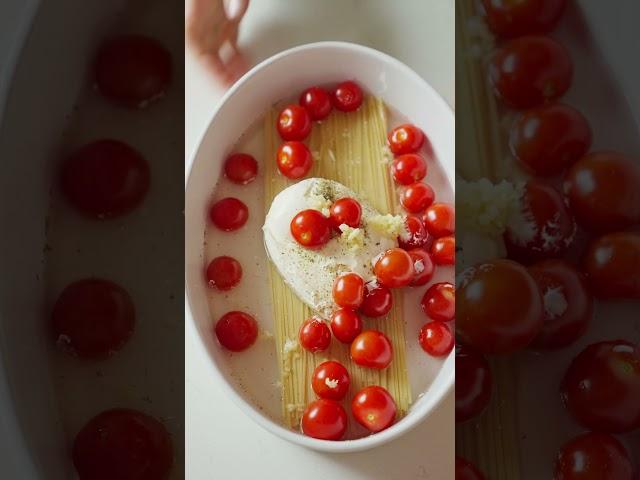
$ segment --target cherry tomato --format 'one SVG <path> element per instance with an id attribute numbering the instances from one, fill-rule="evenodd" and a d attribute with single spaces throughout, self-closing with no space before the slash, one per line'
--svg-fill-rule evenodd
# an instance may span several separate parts
<path id="1" fill-rule="evenodd" d="M 117 217 L 126 214 L 141 204 L 149 188 L 150 180 L 150 171 L 146 160 L 135 150 L 126 144 L 115 140 L 104 139 L 92 142 L 75 151 L 63 164 L 61 174 L 61 189 L 72 205 L 85 215 L 100 219 Z"/>
<path id="2" fill-rule="evenodd" d="M 209 264 L 206 271 L 206 276 L 210 287 L 225 291 L 235 287 L 241 280 L 243 271 L 240 263 L 234 258 L 227 256 L 221 256 L 213 259 Z"/>
<path id="3" fill-rule="evenodd" d="M 398 242 L 400 247 L 406 250 L 425 246 L 429 239 L 427 232 L 421 219 L 412 215 L 406 216 L 405 223 L 406 231 L 401 234 L 398 238 Z"/>
<path id="4" fill-rule="evenodd" d="M 258 334 L 258 328 L 256 320 L 249 314 L 239 311 L 232 311 L 223 315 L 216 324 L 215 331 L 218 340 L 222 346 L 231 351 L 236 352 L 244 351 L 254 344 Z"/>
<path id="5" fill-rule="evenodd" d="M 257 177 L 258 166 L 254 157 L 248 154 L 240 153 L 230 155 L 226 160 L 224 167 L 225 174 L 228 179 L 234 183 L 244 185 L 253 181 Z"/>
<path id="6" fill-rule="evenodd" d="M 388 142 L 390 149 L 394 155 L 412 154 L 418 151 L 423 145 L 425 140 L 425 136 L 421 129 L 412 124 L 403 124 L 391 130 L 388 135 Z M 421 157 L 415 155 L 418 160 L 422 161 L 422 167 L 424 172 L 420 178 L 414 178 L 414 181 L 420 181 L 426 174 L 426 166 Z M 408 182 L 402 184 L 407 184 L 412 182 Z"/>
<path id="7" fill-rule="evenodd" d="M 423 286 L 431 280 L 435 271 L 435 266 L 431 258 L 430 254 L 420 247 L 415 249 L 407 250 L 412 259 L 415 274 L 410 286 L 414 287 L 417 286 Z"/>
<path id="8" fill-rule="evenodd" d="M 566 373 L 562 383 L 561 397 L 568 410 L 579 423 L 590 430 L 612 433 L 624 433 L 640 428 L 640 347 L 622 340 L 598 342 L 588 346 L 573 360 Z"/>
<path id="9" fill-rule="evenodd" d="M 590 479 L 607 480 L 634 480 L 634 468 L 628 453 L 623 445 L 614 437 L 606 433 L 589 432 L 574 438 L 565 444 L 559 452 L 555 464 L 554 480 L 586 480 Z"/>
<path id="10" fill-rule="evenodd" d="M 366 330 L 359 334 L 353 341 L 350 348 L 351 359 L 357 364 L 361 366 L 376 369 L 386 369 L 392 360 L 393 352 L 391 342 L 385 334 L 376 330 Z"/>
<path id="11" fill-rule="evenodd" d="M 363 388 L 355 395 L 352 401 L 352 413 L 356 421 L 371 432 L 379 432 L 389 427 L 394 423 L 397 411 L 396 403 L 390 393 L 385 388 L 375 385 Z"/>
<path id="12" fill-rule="evenodd" d="M 543 326 L 543 314 L 542 299 L 535 281 L 523 266 L 510 260 L 498 259 L 468 269 L 461 273 L 457 286 L 456 319 L 457 332 L 461 340 L 483 353 L 492 354 L 506 354 L 525 347 L 537 336 Z"/>
<path id="13" fill-rule="evenodd" d="M 352 81 L 345 81 L 337 86 L 333 94 L 333 104 L 336 109 L 343 112 L 349 112 L 357 110 L 363 102 L 363 93 L 359 85 Z"/>
<path id="14" fill-rule="evenodd" d="M 454 346 L 455 342 L 453 334 L 451 330 L 447 324 L 440 322 L 433 321 L 424 324 L 419 333 L 419 342 L 423 350 L 430 355 L 436 357 L 441 357 L 450 353 Z"/>
<path id="15" fill-rule="evenodd" d="M 393 304 L 393 298 L 389 288 L 380 284 L 376 281 L 365 283 L 365 288 L 363 302 L 360 307 L 360 312 L 368 317 L 379 317 L 387 315 L 391 309 Z"/>
<path id="16" fill-rule="evenodd" d="M 480 415 L 486 408 L 491 400 L 493 384 L 492 374 L 488 363 L 484 356 L 472 348 L 460 343 L 456 343 L 455 364 L 456 373 L 455 384 L 455 414 L 456 422 L 465 422 Z"/>
<path id="17" fill-rule="evenodd" d="M 529 272 L 536 282 L 543 298 L 543 313 L 544 323 L 541 331 L 532 344 L 533 347 L 548 349 L 562 348 L 572 343 L 585 332 L 593 312 L 593 301 L 585 280 L 579 271 L 569 263 L 563 260 L 545 260 L 529 267 Z"/>
<path id="18" fill-rule="evenodd" d="M 330 219 L 334 229 L 339 230 L 340 225 L 345 224 L 353 228 L 357 228 L 360 226 L 362 210 L 360 203 L 352 198 L 346 197 L 337 200 L 330 206 Z"/>
<path id="19" fill-rule="evenodd" d="M 427 165 L 424 159 L 420 155 L 412 153 L 401 155 L 393 160 L 391 168 L 393 177 L 396 183 L 403 185 L 409 185 L 416 182 L 420 182 L 427 175 Z"/>
<path id="20" fill-rule="evenodd" d="M 353 310 L 346 308 L 340 308 L 333 313 L 331 317 L 331 329 L 336 339 L 343 343 L 351 343 L 362 331 L 363 324 L 359 315 Z"/>
<path id="21" fill-rule="evenodd" d="M 339 440 L 344 436 L 347 426 L 347 415 L 344 409 L 339 403 L 334 400 L 326 399 L 320 399 L 310 403 L 304 411 L 301 421 L 301 429 L 304 435 L 323 440 Z"/>
<path id="22" fill-rule="evenodd" d="M 286 141 L 302 141 L 310 134 L 312 125 L 310 116 L 307 109 L 299 105 L 292 104 L 284 108 L 280 113 L 278 118 L 277 127 L 279 133 L 282 139 Z"/>
<path id="23" fill-rule="evenodd" d="M 213 204 L 210 209 L 209 214 L 210 219 L 216 227 L 224 231 L 234 231 L 244 226 L 249 216 L 248 208 L 243 202 L 236 198 L 231 197 L 227 197 Z"/>
<path id="24" fill-rule="evenodd" d="M 509 142 L 512 153 L 527 169 L 536 175 L 543 176 L 556 175 L 574 163 L 586 154 L 591 144 L 592 136 L 591 129 L 585 117 L 575 109 L 566 105 L 555 103 L 526 111 L 514 124 L 511 130 Z"/>
<path id="25" fill-rule="evenodd" d="M 356 309 L 359 308 L 362 303 L 364 295 L 364 281 L 358 274 L 350 272 L 339 276 L 335 279 L 333 286 L 333 298 L 335 303 L 341 307 Z"/>
<path id="26" fill-rule="evenodd" d="M 311 153 L 304 143 L 296 141 L 289 141 L 280 145 L 277 152 L 277 164 L 280 172 L 286 177 L 290 179 L 299 179 L 307 175 L 313 165 L 313 161 Z"/>
<path id="27" fill-rule="evenodd" d="M 455 470 L 455 480 L 485 480 L 484 476 L 472 463 L 465 459 L 461 457 L 456 457 Z"/>
<path id="28" fill-rule="evenodd" d="M 331 333 L 326 323 L 322 320 L 318 318 L 311 318 L 302 323 L 299 333 L 299 341 L 302 347 L 313 353 L 323 351 L 329 347 L 331 340 Z"/>
<path id="29" fill-rule="evenodd" d="M 571 59 L 566 49 L 559 43 L 545 36 L 526 36 L 509 41 L 496 52 L 489 66 L 489 77 L 494 89 L 500 98 L 511 107 L 518 109 L 531 108 L 562 96 L 570 87 L 573 74 L 573 68 Z"/>
<path id="30" fill-rule="evenodd" d="M 438 238 L 432 243 L 430 252 L 433 260 L 436 265 L 455 265 L 455 236 L 447 236 Z"/>
<path id="31" fill-rule="evenodd" d="M 415 273 L 412 257 L 406 251 L 400 248 L 393 248 L 384 252 L 376 262 L 374 266 L 374 272 L 378 280 L 381 284 L 390 288 L 397 288 L 409 285 L 413 280 Z"/>
<path id="32" fill-rule="evenodd" d="M 452 205 L 444 203 L 435 203 L 429 206 L 423 216 L 423 221 L 427 232 L 436 238 L 452 235 L 455 231 L 455 210 Z"/>
<path id="33" fill-rule="evenodd" d="M 455 319 L 455 287 L 449 282 L 436 283 L 429 287 L 422 298 L 421 305 L 425 315 L 433 320 L 446 322 Z"/>
<path id="34" fill-rule="evenodd" d="M 345 397 L 349 389 L 350 379 L 347 369 L 341 363 L 334 361 L 326 361 L 317 366 L 314 371 L 312 377 L 312 388 L 318 397 L 339 401 Z"/>
<path id="35" fill-rule="evenodd" d="M 314 86 L 309 88 L 302 93 L 299 100 L 299 104 L 307 110 L 312 120 L 319 121 L 328 117 L 332 109 L 331 99 L 329 93 L 321 87 Z"/>
<path id="36" fill-rule="evenodd" d="M 52 315 L 53 334 L 58 346 L 72 355 L 87 359 L 103 358 L 121 349 L 133 333 L 135 321 L 135 307 L 127 291 L 111 281 L 93 278 L 76 281 L 68 285 L 59 296 L 53 308 Z"/>
<path id="37" fill-rule="evenodd" d="M 530 0 L 506 1 L 482 0 L 486 22 L 493 33 L 501 37 L 506 38 L 538 33 L 546 33 L 553 29 L 561 15 L 567 0 Z"/>
<path id="38" fill-rule="evenodd" d="M 408 186 L 401 195 L 400 200 L 401 205 L 410 213 L 419 213 L 423 211 L 433 203 L 435 196 L 435 194 L 431 186 L 424 183 L 417 182 Z"/>
<path id="39" fill-rule="evenodd" d="M 308 209 L 300 212 L 293 218 L 290 225 L 290 229 L 293 236 L 298 243 L 305 247 L 311 248 L 324 246 L 330 239 L 331 231 L 330 223 L 329 219 L 316 210 L 312 209 Z"/>
<path id="40" fill-rule="evenodd" d="M 112 409 L 103 412 L 94 417 L 79 431 L 74 440 L 72 456 L 74 465 L 80 480 L 159 480 L 168 478 L 173 462 L 173 449 L 170 436 L 163 424 L 154 418 L 138 411 L 129 409 Z"/>
<path id="41" fill-rule="evenodd" d="M 640 234 L 622 232 L 604 235 L 591 243 L 584 262 L 584 269 L 594 295 L 601 298 L 640 299 Z"/>
<path id="42" fill-rule="evenodd" d="M 504 237 L 506 247 L 510 258 L 525 262 L 558 256 L 565 252 L 572 244 L 576 229 L 575 223 L 560 193 L 552 187 L 538 180 L 529 180 L 525 185 L 522 195 L 519 201 L 519 207 L 510 218 Z"/>
<path id="43" fill-rule="evenodd" d="M 99 91 L 110 100 L 132 108 L 142 108 L 165 94 L 171 80 L 172 72 L 170 54 L 160 43 L 153 39 L 138 35 L 115 36 L 100 47 L 96 60 L 95 67 L 96 83 Z"/>
<path id="44" fill-rule="evenodd" d="M 600 232 L 608 232 L 623 229 L 640 222 L 640 167 L 622 155 L 614 152 L 598 152 L 587 155 L 572 166 L 567 175 L 565 183 L 565 192 L 568 196 L 570 207 L 579 224 L 590 230 Z"/>

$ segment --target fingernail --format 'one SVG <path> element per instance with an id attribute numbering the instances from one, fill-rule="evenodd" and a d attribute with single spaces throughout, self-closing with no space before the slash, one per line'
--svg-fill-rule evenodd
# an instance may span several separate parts
<path id="1" fill-rule="evenodd" d="M 238 18 L 241 14 L 244 9 L 245 2 L 242 0 L 227 0 L 226 5 L 226 9 L 227 15 L 230 20 L 234 20 Z"/>

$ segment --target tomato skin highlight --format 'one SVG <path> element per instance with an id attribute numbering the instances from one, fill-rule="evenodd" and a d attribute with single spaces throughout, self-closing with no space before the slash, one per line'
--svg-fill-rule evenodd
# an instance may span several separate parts
<path id="1" fill-rule="evenodd" d="M 392 360 L 393 356 L 393 351 L 391 343 L 387 336 L 382 332 L 375 330 L 366 330 L 359 334 L 353 341 L 350 348 L 351 359 L 357 364 L 364 367 L 382 370 L 388 367 Z"/>
<path id="2" fill-rule="evenodd" d="M 332 110 L 332 105 L 329 93 L 321 87 L 314 86 L 309 88 L 302 93 L 299 100 L 299 104 L 307 110 L 312 120 L 317 121 L 322 120 L 329 116 Z"/>
<path id="3" fill-rule="evenodd" d="M 421 248 L 414 248 L 416 249 L 407 250 L 413 261 L 415 274 L 410 286 L 414 287 L 418 286 L 422 286 L 428 283 L 433 277 L 435 270 L 435 266 L 431 258 L 430 254 Z"/>
<path id="4" fill-rule="evenodd" d="M 576 421 L 590 430 L 609 433 L 625 433 L 640 428 L 640 350 L 638 346 L 622 340 L 597 342 L 588 346 L 572 360 L 562 382 L 561 397 L 566 408 Z"/>
<path id="5" fill-rule="evenodd" d="M 413 153 L 408 153 L 398 156 L 393 160 L 391 168 L 393 177 L 396 183 L 403 185 L 409 185 L 416 182 L 419 182 L 424 179 L 427 173 L 427 165 L 425 160 L 420 155 Z"/>
<path id="6" fill-rule="evenodd" d="M 347 369 L 341 363 L 334 361 L 326 361 L 317 366 L 312 375 L 312 387 L 314 391 L 319 397 L 333 400 L 340 401 L 345 397 L 348 392 L 350 383 L 350 378 Z"/>
<path id="7" fill-rule="evenodd" d="M 357 110 L 361 105 L 363 101 L 363 93 L 359 85 L 352 81 L 345 81 L 337 86 L 333 93 L 333 104 L 336 109 L 343 112 L 349 112 Z"/>
<path id="8" fill-rule="evenodd" d="M 423 145 L 425 140 L 425 136 L 421 129 L 412 124 L 403 124 L 392 129 L 388 135 L 388 144 L 390 149 L 394 155 L 399 155 L 412 154 L 418 151 Z M 426 164 L 425 166 L 425 171 L 421 178 L 416 178 L 412 181 L 420 181 L 426 174 Z"/>
<path id="9" fill-rule="evenodd" d="M 509 106 L 516 109 L 524 109 L 538 106 L 548 101 L 555 100 L 564 94 L 570 87 L 573 75 L 573 67 L 571 59 L 565 47 L 550 38 L 543 36 L 526 36 L 509 41 L 496 52 L 489 66 L 489 79 L 498 97 Z"/>
<path id="10" fill-rule="evenodd" d="M 302 323 L 299 333 L 299 341 L 301 346 L 308 351 L 312 353 L 324 351 L 328 348 L 331 342 L 331 333 L 326 323 L 322 320 L 318 318 L 311 318 Z"/>
<path id="11" fill-rule="evenodd" d="M 514 124 L 510 132 L 509 143 L 510 149 L 516 159 L 528 170 L 538 176 L 550 176 L 558 174 L 572 165 L 586 154 L 591 146 L 592 134 L 589 123 L 581 113 L 571 107 L 558 103 L 543 106 L 524 112 Z"/>
<path id="12" fill-rule="evenodd" d="M 352 228 L 359 228 L 361 221 L 362 209 L 360 203 L 352 198 L 346 197 L 337 200 L 330 206 L 330 218 L 333 228 L 339 231 L 340 225 L 345 224 Z"/>
<path id="13" fill-rule="evenodd" d="M 441 357 L 450 353 L 454 346 L 455 342 L 453 334 L 448 325 L 441 322 L 434 321 L 426 323 L 420 330 L 419 335 L 419 342 L 423 350 L 430 355 L 436 357 Z"/>
<path id="14" fill-rule="evenodd" d="M 461 457 L 456 456 L 455 469 L 455 480 L 485 480 L 484 476 L 472 463 L 465 459 Z"/>
<path id="15" fill-rule="evenodd" d="M 133 302 L 126 290 L 111 281 L 97 278 L 89 278 L 70 283 L 60 294 L 53 308 L 51 318 L 54 338 L 58 346 L 70 354 L 85 359 L 98 359 L 105 358 L 122 348 L 134 332 L 136 312 Z"/>
<path id="16" fill-rule="evenodd" d="M 74 465 L 80 480 L 159 480 L 167 478 L 173 464 L 173 449 L 170 436 L 163 424 L 154 418 L 135 410 L 119 408 L 105 411 L 92 418 L 77 434 L 74 441 L 72 455 Z"/>
<path id="17" fill-rule="evenodd" d="M 375 385 L 373 386 L 368 386 L 360 390 L 354 397 L 351 404 L 353 416 L 357 422 L 371 432 L 376 433 L 381 431 L 391 426 L 395 420 L 397 409 L 395 401 L 389 392 L 385 388 Z"/>
<path id="18" fill-rule="evenodd" d="M 389 288 L 380 284 L 376 281 L 366 283 L 363 301 L 360 307 L 360 311 L 364 316 L 375 318 L 387 315 L 391 309 L 393 304 L 393 297 Z"/>
<path id="19" fill-rule="evenodd" d="M 424 183 L 416 182 L 406 187 L 406 188 L 400 197 L 400 202 L 404 209 L 411 213 L 419 213 L 423 211 L 432 204 L 435 198 L 435 193 L 432 188 L 432 187 Z"/>
<path id="20" fill-rule="evenodd" d="M 554 28 L 565 8 L 566 0 L 529 0 L 514 2 L 498 2 L 491 0 L 482 0 L 482 5 L 484 9 L 484 17 L 491 31 L 496 35 L 503 38 L 510 38 L 532 34 L 546 33 Z"/>
<path id="21" fill-rule="evenodd" d="M 312 155 L 308 148 L 304 143 L 297 141 L 288 141 L 280 145 L 277 152 L 277 162 L 278 168 L 282 175 L 290 179 L 299 179 L 307 175 L 313 165 L 313 160 Z"/>
<path id="22" fill-rule="evenodd" d="M 299 105 L 294 104 L 286 106 L 280 113 L 277 122 L 277 129 L 282 139 L 286 141 L 302 141 L 310 134 L 312 125 L 310 116 L 307 110 Z"/>
<path id="23" fill-rule="evenodd" d="M 301 429 L 304 435 L 323 440 L 341 440 L 346 431 L 348 419 L 345 410 L 340 404 L 333 400 L 327 399 L 320 399 L 310 403 L 304 411 L 301 421 Z"/>
<path id="24" fill-rule="evenodd" d="M 374 266 L 374 272 L 378 280 L 381 284 L 390 288 L 397 288 L 409 285 L 414 280 L 415 272 L 412 258 L 405 250 L 398 248 L 394 248 L 386 251 L 382 255 L 377 261 Z"/>
<path id="25" fill-rule="evenodd" d="M 432 243 L 430 252 L 433 260 L 436 265 L 455 265 L 455 236 L 447 236 L 438 238 Z"/>
<path id="26" fill-rule="evenodd" d="M 291 234 L 298 243 L 304 247 L 311 248 L 318 248 L 323 246 L 330 240 L 331 230 L 329 219 L 316 210 L 312 209 L 308 209 L 300 212 L 292 219 L 290 226 Z"/>
<path id="27" fill-rule="evenodd" d="M 430 206 L 429 206 L 422 217 L 425 227 L 429 234 L 436 238 L 453 235 L 455 231 L 455 210 L 452 205 L 444 203 L 434 203 Z"/>
<path id="28" fill-rule="evenodd" d="M 237 230 L 246 224 L 249 216 L 249 212 L 247 207 L 243 202 L 236 198 L 231 197 L 227 197 L 213 204 L 209 211 L 209 218 L 215 226 L 221 230 L 228 232 Z"/>
<path id="29" fill-rule="evenodd" d="M 421 303 L 422 308 L 426 316 L 436 321 L 448 322 L 455 318 L 455 287 L 449 282 L 440 282 L 434 284 L 428 288 L 422 298 Z"/>
<path id="30" fill-rule="evenodd" d="M 333 313 L 331 317 L 331 329 L 336 339 L 343 343 L 351 343 L 362 331 L 363 323 L 359 315 L 353 310 L 346 308 L 340 308 Z"/>
<path id="31" fill-rule="evenodd" d="M 213 259 L 209 264 L 206 271 L 206 275 L 209 287 L 224 291 L 230 290 L 240 282 L 243 273 L 241 265 L 236 259 L 228 256 L 221 256 Z"/>
<path id="32" fill-rule="evenodd" d="M 244 312 L 238 311 L 230 311 L 223 315 L 216 324 L 215 329 L 216 336 L 220 344 L 225 348 L 233 352 L 240 352 L 245 350 L 252 346 L 257 338 L 258 334 L 258 328 L 256 320 L 250 315 Z"/>
<path id="33" fill-rule="evenodd" d="M 350 272 L 345 274 L 339 275 L 334 282 L 333 289 L 333 298 L 335 303 L 341 307 L 355 309 L 359 308 L 362 303 L 364 295 L 364 281 L 358 274 Z"/>
<path id="34" fill-rule="evenodd" d="M 493 379 L 490 367 L 485 357 L 474 349 L 461 343 L 456 343 L 455 364 L 456 371 L 455 402 L 455 417 L 457 424 L 477 417 L 486 409 L 491 400 L 493 384 Z"/>
<path id="35" fill-rule="evenodd" d="M 225 176 L 232 182 L 241 185 L 245 185 L 253 181 L 257 177 L 258 166 L 254 157 L 248 154 L 240 153 L 236 153 L 229 156 L 225 161 L 224 168 Z"/>

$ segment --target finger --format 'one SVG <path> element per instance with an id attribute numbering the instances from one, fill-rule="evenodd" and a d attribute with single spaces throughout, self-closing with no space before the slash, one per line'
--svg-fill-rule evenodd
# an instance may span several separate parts
<path id="1" fill-rule="evenodd" d="M 248 8 L 249 0 L 225 0 L 225 9 L 228 19 L 234 22 L 238 23 L 242 18 L 246 12 L 247 8 Z"/>

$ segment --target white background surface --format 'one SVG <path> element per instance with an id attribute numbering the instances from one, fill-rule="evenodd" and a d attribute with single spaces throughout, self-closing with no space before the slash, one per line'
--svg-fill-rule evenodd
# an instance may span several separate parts
<path id="1" fill-rule="evenodd" d="M 305 479 L 340 480 L 400 480 L 410 479 L 443 480 L 453 479 L 454 431 L 452 393 L 423 424 L 395 442 L 364 453 L 336 455 L 314 452 L 288 443 L 263 430 L 247 417 L 221 392 L 207 375 L 207 359 L 202 350 L 192 346 L 197 340 L 194 328 L 186 324 L 186 422 L 187 480 L 277 478 L 283 480 Z M 454 107 L 454 2 L 450 0 L 315 0 L 252 0 L 240 30 L 240 44 L 252 65 L 288 47 L 321 40 L 344 40 L 371 46 L 394 56 L 414 69 Z M 186 95 L 185 153 L 188 160 L 223 91 L 214 83 L 187 52 L 186 57 Z"/>

